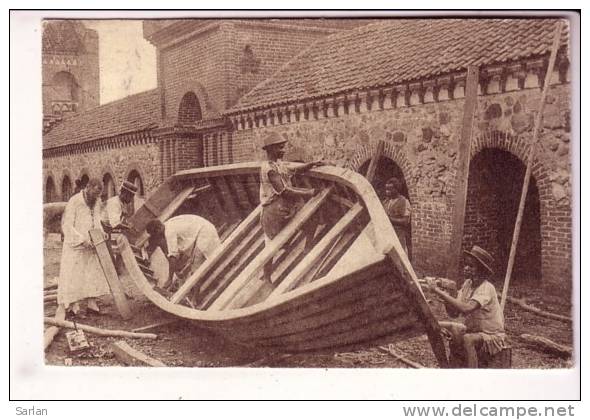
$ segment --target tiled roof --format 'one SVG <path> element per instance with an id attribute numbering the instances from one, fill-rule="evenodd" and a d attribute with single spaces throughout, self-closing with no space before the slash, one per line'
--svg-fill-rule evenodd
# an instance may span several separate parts
<path id="1" fill-rule="evenodd" d="M 464 69 L 469 65 L 481 65 L 504 62 L 547 53 L 551 48 L 556 19 L 388 19 L 379 22 L 342 32 L 320 39 L 309 48 L 282 67 L 275 75 L 259 84 L 226 113 L 230 113 L 284 103 L 292 103 L 303 99 L 359 89 L 382 86 L 426 78 Z M 567 43 L 567 31 L 564 27 L 563 43 Z"/>
<path id="2" fill-rule="evenodd" d="M 43 148 L 46 149 L 98 139 L 111 137 L 116 135 L 143 130 L 160 122 L 160 98 L 158 88 L 127 97 L 98 107 L 89 109 L 65 118 L 54 126 L 48 133 L 43 136 Z"/>

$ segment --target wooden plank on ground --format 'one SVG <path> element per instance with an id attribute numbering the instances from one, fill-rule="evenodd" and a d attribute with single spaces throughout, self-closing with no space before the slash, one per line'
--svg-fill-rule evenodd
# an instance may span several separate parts
<path id="1" fill-rule="evenodd" d="M 209 309 L 218 310 L 224 308 L 245 285 L 255 273 L 259 271 L 291 238 L 314 214 L 325 201 L 331 192 L 332 188 L 327 188 L 309 200 L 304 206 L 289 222 L 282 230 L 248 266 L 240 275 L 216 300 Z"/>
<path id="2" fill-rule="evenodd" d="M 254 225 L 259 223 L 261 209 L 260 205 L 249 214 L 224 242 L 223 246 L 217 248 L 213 255 L 202 264 L 187 280 L 172 297 L 170 301 L 173 303 L 178 303 L 188 294 L 193 287 L 199 283 L 213 266 L 222 260 L 239 242 L 244 236 Z"/>
<path id="3" fill-rule="evenodd" d="M 55 337 L 58 333 L 60 329 L 59 326 L 50 326 L 45 330 L 44 335 L 44 349 L 47 349 L 53 341 Z M 54 318 L 55 320 L 60 321 L 64 321 L 66 313 L 65 309 L 63 305 L 58 305 Z"/>
<path id="4" fill-rule="evenodd" d="M 127 301 L 122 284 L 121 283 L 112 259 L 104 233 L 98 229 L 93 229 L 89 231 L 90 238 L 93 244 L 99 261 L 113 297 L 115 305 L 122 318 L 126 320 L 131 318 L 132 314 Z"/>
<path id="5" fill-rule="evenodd" d="M 447 277 L 456 280 L 459 278 L 459 272 L 462 253 L 462 245 L 464 229 L 465 213 L 471 144 L 471 140 L 473 128 L 473 121 L 477 106 L 479 67 L 475 66 L 468 66 L 466 84 L 461 135 L 458 148 L 458 166 L 456 176 L 452 226 L 452 233 L 449 250 L 449 257 Z"/>
<path id="6" fill-rule="evenodd" d="M 321 260 L 322 256 L 339 237 L 356 219 L 363 212 L 363 207 L 357 203 L 350 209 L 310 251 L 303 259 L 290 273 L 284 281 L 282 281 L 269 297 L 277 296 L 288 290 L 292 285 L 296 283 L 311 270 L 314 264 Z"/>
<path id="7" fill-rule="evenodd" d="M 89 325 L 70 322 L 71 321 L 60 320 L 53 318 L 44 317 L 44 322 L 50 325 L 72 329 L 82 330 L 96 335 L 118 337 L 135 338 L 156 339 L 158 335 L 147 333 L 137 333 L 121 330 L 112 330 L 95 327 Z"/>
<path id="8" fill-rule="evenodd" d="M 124 341 L 118 341 L 111 344 L 111 349 L 117 359 L 121 362 L 127 365 L 134 366 L 167 367 L 164 363 L 143 353 L 132 347 Z"/>

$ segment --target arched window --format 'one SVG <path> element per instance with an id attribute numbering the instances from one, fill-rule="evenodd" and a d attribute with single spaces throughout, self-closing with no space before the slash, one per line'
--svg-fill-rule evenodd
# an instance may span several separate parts
<path id="1" fill-rule="evenodd" d="M 61 187 L 62 195 L 62 201 L 67 202 L 70 198 L 72 195 L 72 183 L 68 175 L 65 175 L 62 181 L 62 189 Z"/>
<path id="2" fill-rule="evenodd" d="M 56 94 L 54 99 L 60 101 L 74 102 L 78 102 L 79 96 L 79 86 L 75 78 L 71 73 L 64 71 L 55 74 L 52 80 L 53 89 Z"/>
<path id="3" fill-rule="evenodd" d="M 46 182 L 45 189 L 45 203 L 54 202 L 56 198 L 56 191 L 55 184 L 52 178 L 53 177 L 48 177 Z"/>
<path id="4" fill-rule="evenodd" d="M 134 184 L 137 188 L 136 196 L 143 196 L 144 194 L 144 189 L 143 182 L 140 175 L 137 170 L 132 170 L 129 174 L 126 180 Z"/>
<path id="5" fill-rule="evenodd" d="M 178 118 L 178 125 L 190 125 L 202 119 L 201 107 L 197 97 L 194 92 L 189 92 L 184 95 L 182 99 L 179 107 Z"/>
<path id="6" fill-rule="evenodd" d="M 110 198 L 116 195 L 116 190 L 114 181 L 112 177 L 109 173 L 106 173 L 103 177 L 103 190 L 102 197 L 103 201 L 105 201 Z"/>

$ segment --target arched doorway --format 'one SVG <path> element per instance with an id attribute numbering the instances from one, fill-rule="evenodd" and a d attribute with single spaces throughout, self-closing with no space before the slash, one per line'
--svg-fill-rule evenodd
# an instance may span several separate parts
<path id="1" fill-rule="evenodd" d="M 194 92 L 187 92 L 181 100 L 178 113 L 178 125 L 191 125 L 202 119 L 202 114 L 200 104 L 198 98 Z"/>
<path id="2" fill-rule="evenodd" d="M 407 183 L 402 170 L 396 162 L 389 158 L 383 156 L 379 158 L 372 184 L 378 196 L 383 201 L 385 197 L 385 184 L 390 178 L 395 177 L 401 181 L 402 185 L 402 189 L 401 194 L 409 200 L 410 200 Z M 412 258 L 412 244 L 411 223 L 408 240 L 408 255 L 411 260 Z M 369 160 L 361 165 L 358 171 L 365 176 L 371 161 Z"/>
<path id="3" fill-rule="evenodd" d="M 57 197 L 55 184 L 53 179 L 52 177 L 48 177 L 46 181 L 45 188 L 45 201 L 46 203 L 53 202 L 55 201 Z"/>
<path id="4" fill-rule="evenodd" d="M 399 166 L 391 159 L 382 156 L 379 160 L 377 166 L 374 179 L 372 184 L 380 199 L 383 199 L 384 190 L 386 181 L 392 177 L 395 177 L 401 180 L 403 185 L 402 190 L 402 195 L 409 199 L 408 188 L 403 172 Z M 370 162 L 370 160 L 360 166 L 358 172 L 366 176 Z"/>
<path id="5" fill-rule="evenodd" d="M 106 173 L 103 177 L 103 190 L 102 197 L 103 201 L 105 201 L 112 197 L 116 195 L 116 191 L 115 184 L 113 178 L 110 174 L 111 173 Z"/>
<path id="6" fill-rule="evenodd" d="M 492 253 L 496 261 L 496 277 L 502 279 L 505 275 L 524 176 L 526 168 L 520 159 L 508 152 L 494 148 L 485 148 L 474 156 L 470 164 L 463 244 L 467 249 L 476 243 Z M 529 186 L 517 249 L 513 273 L 514 282 L 529 282 L 533 283 L 541 281 L 541 245 L 539 192 L 535 180 L 532 176 Z"/>
<path id="7" fill-rule="evenodd" d="M 72 184 L 71 180 L 68 175 L 65 175 L 62 181 L 62 186 L 61 190 L 62 194 L 62 201 L 66 202 L 69 200 L 72 195 Z"/>

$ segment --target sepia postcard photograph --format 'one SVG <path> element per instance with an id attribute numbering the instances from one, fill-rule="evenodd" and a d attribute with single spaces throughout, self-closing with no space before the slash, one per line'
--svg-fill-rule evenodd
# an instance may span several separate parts
<path id="1" fill-rule="evenodd" d="M 575 13 L 415 14 L 213 14 L 131 17 L 122 13 L 103 17 L 42 16 L 37 20 L 42 124 L 34 142 L 43 168 L 31 168 L 41 179 L 42 191 L 31 191 L 42 212 L 42 278 L 30 280 L 43 321 L 39 359 L 45 367 L 67 370 L 138 368 L 171 372 L 205 368 L 322 369 L 375 374 L 426 369 L 434 375 L 516 371 L 573 372 L 579 359 L 575 328 L 579 288 L 575 274 L 576 190 L 580 113 L 573 99 L 579 95 L 579 15 Z"/>

